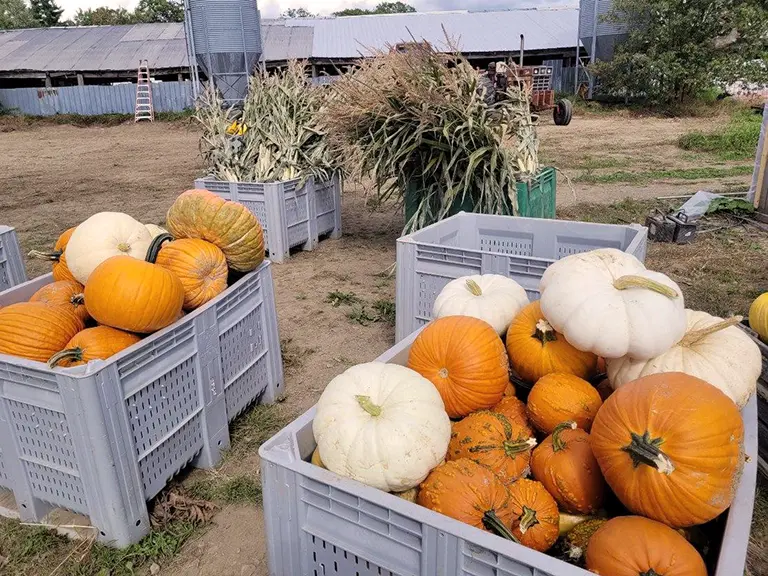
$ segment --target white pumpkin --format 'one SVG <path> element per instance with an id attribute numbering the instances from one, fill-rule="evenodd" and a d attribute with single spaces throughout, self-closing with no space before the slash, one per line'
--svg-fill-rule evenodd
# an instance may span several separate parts
<path id="1" fill-rule="evenodd" d="M 502 275 L 487 274 L 463 277 L 453 280 L 446 285 L 437 297 L 433 309 L 433 318 L 458 315 L 469 316 L 483 320 L 492 326 L 500 336 L 505 334 L 510 324 L 522 308 L 530 303 L 525 290 L 515 281 Z"/>
<path id="2" fill-rule="evenodd" d="M 168 233 L 168 231 L 160 226 L 155 224 L 148 223 L 144 225 L 150 233 L 153 239 L 159 235 Z"/>
<path id="3" fill-rule="evenodd" d="M 313 424 L 314 437 L 318 445 L 320 457 L 326 468 L 338 474 L 385 491 L 402 492 L 418 486 L 434 468 L 444 459 L 450 439 L 451 425 L 439 393 L 431 382 L 416 372 L 399 365 L 376 363 L 368 363 L 352 367 L 331 381 L 319 399 Z"/>
<path id="4" fill-rule="evenodd" d="M 144 260 L 153 237 L 144 225 L 127 214 L 112 212 L 101 212 L 92 216 L 79 225 L 73 233 L 67 245 L 65 254 L 68 267 L 74 276 L 81 284 L 85 284 L 93 270 L 108 258 L 119 255 L 125 255 Z"/>
<path id="5" fill-rule="evenodd" d="M 628 356 L 638 359 L 652 358 L 667 350 L 683 337 L 686 327 L 684 300 L 681 290 L 671 279 L 660 273 L 649 271 L 636 257 L 615 249 L 599 249 L 589 252 L 571 255 L 554 263 L 545 271 L 540 284 L 542 313 L 556 331 L 562 333 L 568 342 L 577 349 L 590 352 L 607 359 Z"/>
<path id="6" fill-rule="evenodd" d="M 686 310 L 687 318 L 687 331 L 683 339 L 669 350 L 650 360 L 636 360 L 626 357 L 607 361 L 608 378 L 614 390 L 642 376 L 665 372 L 682 372 L 710 383 L 731 398 L 742 409 L 756 389 L 756 384 L 762 370 L 762 358 L 760 350 L 751 338 L 735 325 L 741 321 L 740 316 L 726 320 L 698 311 Z"/>

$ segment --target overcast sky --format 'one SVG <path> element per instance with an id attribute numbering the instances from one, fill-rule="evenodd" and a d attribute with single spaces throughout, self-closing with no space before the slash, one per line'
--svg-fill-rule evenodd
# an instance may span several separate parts
<path id="1" fill-rule="evenodd" d="M 498 0 L 413 0 L 408 2 L 420 11 L 451 10 L 460 9 L 493 10 L 529 7 L 544 7 L 578 5 L 578 0 L 511 0 L 506 1 Z M 326 15 L 345 8 L 356 7 L 364 7 L 369 8 L 378 4 L 380 0 L 356 0 L 352 1 L 336 0 L 259 0 L 258 5 L 264 18 L 275 18 L 284 10 L 288 8 L 304 7 L 315 13 Z M 58 4 L 65 9 L 64 18 L 72 17 L 79 8 L 93 8 L 102 6 L 134 8 L 138 0 L 58 0 Z"/>

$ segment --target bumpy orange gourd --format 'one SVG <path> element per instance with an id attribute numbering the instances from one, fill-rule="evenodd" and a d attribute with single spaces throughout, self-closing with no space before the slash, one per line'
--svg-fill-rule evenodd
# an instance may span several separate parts
<path id="1" fill-rule="evenodd" d="M 223 252 L 214 244 L 200 239 L 183 239 L 172 241 L 171 235 L 163 234 L 154 239 L 149 251 L 147 260 L 173 272 L 181 281 L 185 294 L 183 308 L 187 311 L 191 311 L 203 305 L 226 290 L 228 271 L 226 259 Z"/>
<path id="2" fill-rule="evenodd" d="M 101 263 L 90 275 L 85 290 L 86 307 L 93 318 L 101 324 L 127 331 L 143 334 L 152 333 L 169 325 L 180 317 L 184 300 L 184 289 L 179 279 L 167 269 L 129 256 L 114 256 Z"/>
<path id="3" fill-rule="evenodd" d="M 743 445 L 744 429 L 741 416 L 735 404 L 724 393 L 700 379 L 681 373 L 660 373 L 635 380 L 618 389 L 602 406 L 593 424 L 590 440 L 593 452 L 608 484 L 624 505 L 632 512 L 678 528 L 701 524 L 713 519 L 729 507 L 733 499 L 744 461 Z"/>
<path id="4" fill-rule="evenodd" d="M 432 382 L 437 388 L 445 404 L 446 411 L 451 418 L 460 418 L 474 411 L 490 408 L 500 401 L 509 382 L 508 361 L 503 343 L 491 325 L 473 317 L 449 316 L 435 320 L 424 329 L 413 343 L 409 355 L 408 366 Z"/>
<path id="5" fill-rule="evenodd" d="M 512 533 L 521 544 L 539 551 L 545 552 L 555 543 L 559 536 L 559 514 L 557 504 L 553 498 L 541 483 L 525 479 L 520 479 L 509 487 L 510 505 L 513 513 L 512 524 Z"/>
<path id="6" fill-rule="evenodd" d="M 468 459 L 462 459 L 443 463 L 435 468 L 420 486 L 416 502 L 420 505 L 480 529 L 490 531 L 509 539 L 513 539 L 508 527 L 512 518 L 512 512 L 509 505 L 509 495 L 505 486 L 492 471 Z"/>
<path id="7" fill-rule="evenodd" d="M 86 364 L 92 360 L 105 359 L 140 341 L 140 336 L 106 326 L 98 326 L 80 331 L 66 344 L 65 349 L 53 355 L 48 361 L 49 367 L 71 367 Z"/>
<path id="8" fill-rule="evenodd" d="M 523 380 L 534 383 L 545 375 L 553 373 L 569 373 L 586 380 L 595 374 L 598 360 L 596 355 L 578 350 L 569 344 L 564 337 L 553 329 L 542 315 L 539 302 L 535 301 L 524 308 L 512 322 L 507 331 L 506 344 L 511 366 Z"/>
<path id="9" fill-rule="evenodd" d="M 605 483 L 601 471 L 589 444 L 589 436 L 585 431 L 575 428 L 575 422 L 566 422 L 556 427 L 553 433 L 534 449 L 531 460 L 531 469 L 536 480 L 540 481 L 557 502 L 560 509 L 570 513 L 585 514 L 595 514 L 600 508 L 604 499 Z"/>
<path id="10" fill-rule="evenodd" d="M 446 457 L 448 460 L 469 459 L 494 471 L 506 485 L 529 473 L 531 451 L 536 442 L 531 429 L 526 424 L 522 424 L 515 420 L 510 421 L 504 415 L 487 411 L 481 411 L 469 415 L 453 425 L 451 437 Z"/>
<path id="11" fill-rule="evenodd" d="M 84 322 L 70 310 L 64 307 L 50 305 L 40 302 L 23 302 L 0 308 L 0 353 L 45 362 L 56 352 L 62 349 L 75 334 L 84 328 Z"/>
<path id="12" fill-rule="evenodd" d="M 707 576 L 706 566 L 698 552 L 681 534 L 665 525 L 649 519 L 637 516 L 626 516 L 611 519 L 599 528 L 589 540 L 586 555 L 586 567 L 593 573 L 605 576 Z"/>
<path id="13" fill-rule="evenodd" d="M 166 222 L 169 231 L 175 238 L 199 238 L 215 244 L 222 250 L 231 269 L 242 272 L 248 272 L 257 268 L 264 259 L 264 243 L 263 230 L 256 217 L 242 204 L 225 200 L 206 190 L 190 190 L 181 194 L 168 211 Z"/>
<path id="14" fill-rule="evenodd" d="M 84 322 L 88 321 L 89 317 L 84 301 L 83 286 L 77 282 L 72 280 L 61 280 L 46 285 L 41 288 L 30 298 L 29 302 L 41 302 L 56 306 L 62 306 L 70 310 Z"/>
<path id="15" fill-rule="evenodd" d="M 551 434 L 559 423 L 574 420 L 579 428 L 588 431 L 602 403 L 600 395 L 594 387 L 588 382 L 571 374 L 555 373 L 543 377 L 534 385 L 528 397 L 527 412 L 528 418 L 535 428 L 546 434 Z"/>
<path id="16" fill-rule="evenodd" d="M 65 251 L 68 242 L 76 228 L 76 226 L 68 229 L 60 235 L 55 244 L 53 251 L 49 252 L 30 251 L 29 256 L 34 258 L 48 260 L 52 261 L 52 273 L 55 281 L 60 281 L 67 280 L 76 282 L 77 281 L 69 269 L 66 262 Z"/>
<path id="17" fill-rule="evenodd" d="M 525 403 L 513 396 L 505 396 L 502 400 L 491 408 L 490 411 L 504 415 L 509 420 L 512 422 L 516 422 L 522 425 L 528 426 L 529 424 L 527 416 Z"/>

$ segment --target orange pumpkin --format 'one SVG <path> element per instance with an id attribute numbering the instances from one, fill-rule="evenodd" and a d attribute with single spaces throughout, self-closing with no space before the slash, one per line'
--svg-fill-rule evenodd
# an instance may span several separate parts
<path id="1" fill-rule="evenodd" d="M 608 484 L 624 505 L 632 512 L 659 521 L 676 528 L 692 526 L 710 521 L 729 507 L 733 499 L 744 461 L 743 445 L 744 429 L 741 416 L 735 404 L 724 393 L 700 379 L 681 373 L 660 373 L 635 380 L 621 387 L 602 406 L 593 425 L 590 442 L 594 454 Z"/>
<path id="2" fill-rule="evenodd" d="M 479 319 L 463 316 L 448 316 L 433 321 L 420 334 L 411 347 L 407 366 L 428 379 L 436 386 L 442 397 L 448 414 L 452 418 L 460 418 L 474 411 L 491 408 L 500 401 L 509 382 L 508 362 L 503 343 L 491 325 Z"/>
<path id="3" fill-rule="evenodd" d="M 516 395 L 516 390 L 515 385 L 511 382 L 509 382 L 504 392 L 504 396 L 510 396 L 515 397 Z"/>
<path id="4" fill-rule="evenodd" d="M 166 222 L 169 231 L 175 238 L 198 238 L 212 243 L 222 250 L 231 269 L 242 272 L 248 272 L 257 268 L 264 259 L 264 240 L 262 228 L 257 219 L 247 208 L 237 202 L 227 201 L 206 190 L 188 190 L 180 195 L 168 211 Z"/>
<path id="5" fill-rule="evenodd" d="M 586 379 L 594 375 L 597 365 L 597 356 L 589 352 L 582 352 L 570 345 L 561 334 L 556 332 L 542 315 L 539 302 L 535 301 L 524 308 L 512 322 L 507 330 L 506 345 L 511 367 L 523 380 L 534 383 L 547 374 L 556 373 L 567 373 Z"/>
<path id="6" fill-rule="evenodd" d="M 611 519 L 599 528 L 590 539 L 586 554 L 586 566 L 592 573 L 608 576 L 708 576 L 705 563 L 697 551 L 681 534 L 665 525 L 649 519 L 637 516 L 625 516 Z"/>
<path id="7" fill-rule="evenodd" d="M 86 364 L 91 361 L 99 359 L 103 360 L 142 340 L 136 335 L 106 326 L 98 326 L 80 331 L 66 344 L 65 349 L 55 354 L 48 361 L 49 368 L 60 367 L 71 367 Z"/>
<path id="8" fill-rule="evenodd" d="M 59 306 L 63 306 L 69 309 L 85 323 L 89 317 L 84 301 L 83 286 L 76 281 L 68 280 L 61 280 L 46 285 L 41 288 L 30 298 L 29 302 L 42 302 L 50 305 Z"/>
<path id="9" fill-rule="evenodd" d="M 77 281 L 70 271 L 66 263 L 65 250 L 68 242 L 76 227 L 73 227 L 68 229 L 60 235 L 55 244 L 53 252 L 48 252 L 30 251 L 29 256 L 34 258 L 48 260 L 52 261 L 52 272 L 54 281 Z"/>
<path id="10" fill-rule="evenodd" d="M 504 483 L 508 484 L 529 473 L 531 451 L 536 442 L 529 427 L 514 420 L 510 421 L 504 415 L 487 411 L 481 411 L 469 415 L 453 425 L 447 456 L 447 460 L 469 459 L 494 471 Z"/>
<path id="11" fill-rule="evenodd" d="M 512 512 L 509 505 L 509 495 L 505 486 L 492 471 L 468 459 L 462 459 L 443 463 L 435 468 L 420 486 L 416 502 L 420 505 L 480 529 L 493 532 L 510 540 L 514 539 L 508 528 L 512 517 Z"/>
<path id="12" fill-rule="evenodd" d="M 553 498 L 541 483 L 525 479 L 520 479 L 509 487 L 510 506 L 513 514 L 512 525 L 512 533 L 520 543 L 530 548 L 543 552 L 547 551 L 556 541 L 559 536 L 559 514 L 557 504 Z"/>
<path id="13" fill-rule="evenodd" d="M 516 422 L 522 425 L 528 426 L 528 420 L 526 412 L 526 404 L 514 396 L 505 396 L 501 401 L 490 409 L 490 411 L 504 415 L 510 422 Z"/>
<path id="14" fill-rule="evenodd" d="M 64 307 L 48 305 L 42 302 L 21 302 L 0 309 L 0 353 L 45 362 L 56 352 L 62 349 L 74 335 L 85 327 L 83 321 L 70 310 Z"/>
<path id="15" fill-rule="evenodd" d="M 589 382 L 570 374 L 554 373 L 543 377 L 534 385 L 528 397 L 527 414 L 530 421 L 537 429 L 546 434 L 551 434 L 559 423 L 569 421 L 575 421 L 578 427 L 588 431 L 602 403 L 599 393 Z"/>
<path id="16" fill-rule="evenodd" d="M 567 422 L 557 426 L 551 435 L 546 438 L 533 452 L 531 460 L 531 469 L 535 478 L 540 481 L 557 502 L 560 509 L 570 513 L 583 514 L 594 514 L 600 509 L 604 497 L 605 483 L 600 469 L 589 444 L 589 435 L 584 431 L 576 428 L 575 422 Z"/>
<path id="17" fill-rule="evenodd" d="M 184 289 L 179 279 L 167 269 L 129 256 L 114 256 L 101 263 L 90 275 L 85 290 L 86 307 L 93 318 L 101 324 L 127 331 L 145 334 L 154 332 L 168 326 L 180 317 L 184 300 Z"/>
<path id="18" fill-rule="evenodd" d="M 187 311 L 193 310 L 208 302 L 226 290 L 228 271 L 225 254 L 212 243 L 199 239 L 184 239 L 172 241 L 172 235 L 162 234 L 154 239 L 148 253 L 147 260 L 173 272 L 181 281 L 185 294 L 183 308 Z"/>

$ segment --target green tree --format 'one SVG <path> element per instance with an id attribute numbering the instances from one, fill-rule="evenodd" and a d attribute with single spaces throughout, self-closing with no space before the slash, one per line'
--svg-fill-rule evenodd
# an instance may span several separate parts
<path id="1" fill-rule="evenodd" d="M 60 18 L 63 12 L 63 8 L 59 7 L 54 0 L 31 0 L 31 10 L 34 18 L 41 26 L 48 27 L 56 26 L 60 24 Z"/>
<path id="2" fill-rule="evenodd" d="M 411 13 L 416 12 L 415 8 L 403 2 L 382 2 L 374 8 L 370 10 L 366 9 L 356 8 L 347 9 L 332 13 L 336 16 L 355 16 L 377 14 Z"/>
<path id="3" fill-rule="evenodd" d="M 163 23 L 172 22 L 183 22 L 184 18 L 184 6 L 183 1 L 169 0 L 140 0 L 135 11 L 135 18 L 137 22 L 152 23 L 159 22 Z"/>
<path id="4" fill-rule="evenodd" d="M 123 8 L 119 8 L 115 9 L 107 7 L 99 7 L 99 8 L 83 10 L 79 8 L 76 14 L 74 20 L 75 25 L 82 26 L 105 25 L 117 25 L 132 24 L 136 23 L 135 14 Z"/>
<path id="5" fill-rule="evenodd" d="M 12 29 L 34 27 L 38 25 L 30 9 L 23 0 L 0 0 L 0 29 Z"/>
<path id="6" fill-rule="evenodd" d="M 298 8 L 290 8 L 284 11 L 281 15 L 282 18 L 312 18 L 317 16 L 303 7 Z"/>
<path id="7" fill-rule="evenodd" d="M 599 62 L 594 69 L 600 81 L 600 91 L 610 95 L 645 99 L 652 104 L 667 104 L 693 98 L 715 84 L 737 80 L 763 81 L 768 73 L 765 57 L 768 46 L 768 9 L 764 0 L 614 0 L 614 7 L 608 19 L 628 25 L 629 31 L 628 39 L 618 46 L 612 60 L 608 62 Z"/>

